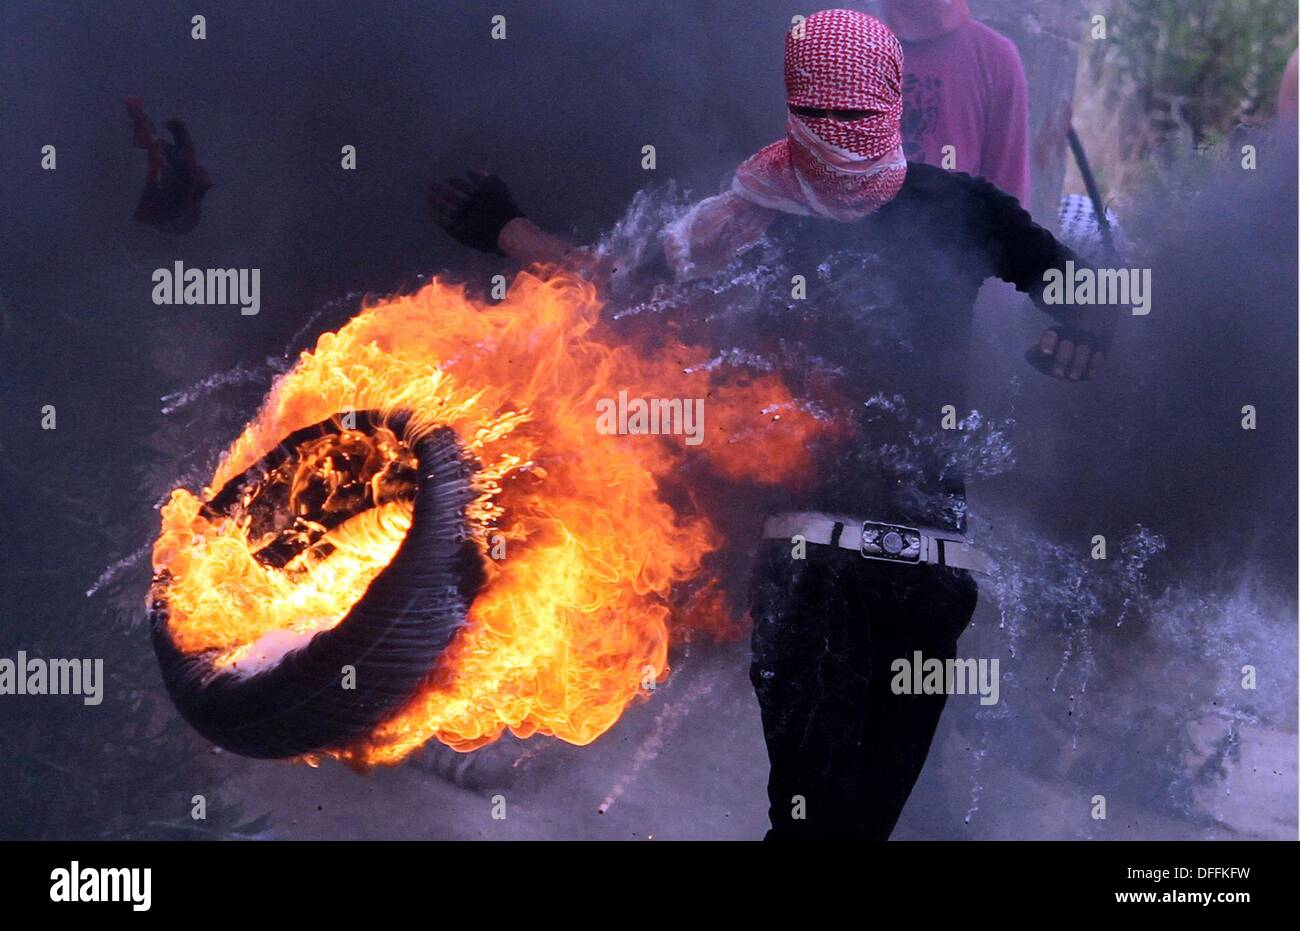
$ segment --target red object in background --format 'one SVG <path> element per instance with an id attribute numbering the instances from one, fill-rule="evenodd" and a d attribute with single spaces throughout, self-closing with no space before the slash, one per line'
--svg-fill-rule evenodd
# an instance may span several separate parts
<path id="1" fill-rule="evenodd" d="M 200 217 L 200 205 L 203 197 L 212 184 L 207 172 L 198 162 L 193 142 L 185 123 L 178 119 L 168 120 L 164 125 L 172 138 L 168 141 L 157 133 L 152 122 L 144 112 L 142 97 L 126 95 L 121 99 L 133 124 L 133 147 L 146 149 L 148 161 L 146 182 L 133 217 L 137 221 L 174 234 L 182 234 L 194 228 Z"/>

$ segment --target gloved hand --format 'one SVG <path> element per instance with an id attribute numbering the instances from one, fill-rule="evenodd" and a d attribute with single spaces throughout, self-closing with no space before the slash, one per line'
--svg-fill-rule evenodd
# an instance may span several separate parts
<path id="1" fill-rule="evenodd" d="M 1052 377 L 1076 381 L 1087 381 L 1095 375 L 1110 347 L 1113 321 L 1110 326 L 1099 326 L 1095 329 L 1063 324 L 1054 325 L 1043 332 L 1039 342 L 1026 352 L 1026 361 L 1041 372 Z"/>
<path id="2" fill-rule="evenodd" d="M 498 177 L 476 169 L 470 169 L 467 178 L 453 177 L 445 184 L 431 182 L 426 199 L 433 219 L 460 243 L 480 251 L 502 255 L 497 239 L 504 226 L 512 220 L 524 216 L 515 203 L 506 184 Z"/>

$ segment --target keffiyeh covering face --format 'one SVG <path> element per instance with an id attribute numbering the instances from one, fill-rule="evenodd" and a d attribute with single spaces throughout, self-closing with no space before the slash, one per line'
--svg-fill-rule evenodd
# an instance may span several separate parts
<path id="1" fill-rule="evenodd" d="M 766 147 L 738 167 L 732 188 L 736 195 L 752 203 L 778 211 L 850 222 L 861 219 L 892 199 L 902 185 L 907 170 L 900 138 L 903 59 L 899 42 L 883 23 L 863 13 L 835 8 L 815 13 L 787 33 L 785 48 L 785 81 L 789 106 L 824 109 L 873 111 L 869 117 L 850 121 L 788 114 L 787 138 Z"/>

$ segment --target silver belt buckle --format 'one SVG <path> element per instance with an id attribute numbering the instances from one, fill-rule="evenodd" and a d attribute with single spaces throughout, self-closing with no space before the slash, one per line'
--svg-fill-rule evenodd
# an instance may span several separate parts
<path id="1" fill-rule="evenodd" d="M 864 558 L 916 564 L 921 562 L 924 556 L 923 549 L 923 536 L 918 529 L 905 526 L 869 521 L 864 521 L 862 530 L 861 553 Z"/>

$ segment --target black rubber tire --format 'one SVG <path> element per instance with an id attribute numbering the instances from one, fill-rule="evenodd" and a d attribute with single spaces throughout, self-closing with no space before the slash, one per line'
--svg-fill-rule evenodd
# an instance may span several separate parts
<path id="1" fill-rule="evenodd" d="M 480 558 L 466 531 L 465 508 L 472 499 L 472 470 L 452 430 L 443 428 L 414 443 L 419 469 L 411 526 L 396 554 L 342 621 L 255 675 L 241 675 L 213 668 L 214 651 L 188 655 L 177 649 L 168 632 L 165 594 L 151 605 L 152 640 L 166 687 L 182 717 L 202 735 L 227 751 L 255 758 L 282 758 L 345 747 L 366 735 L 416 693 L 463 622 L 479 580 Z M 293 440 L 305 434 L 338 431 L 337 417 L 295 434 L 213 497 L 214 504 L 246 476 L 292 454 Z M 382 424 L 401 436 L 407 418 L 399 413 L 385 421 L 374 413 L 356 416 L 358 430 Z M 355 668 L 355 688 L 343 688 L 345 666 Z"/>

